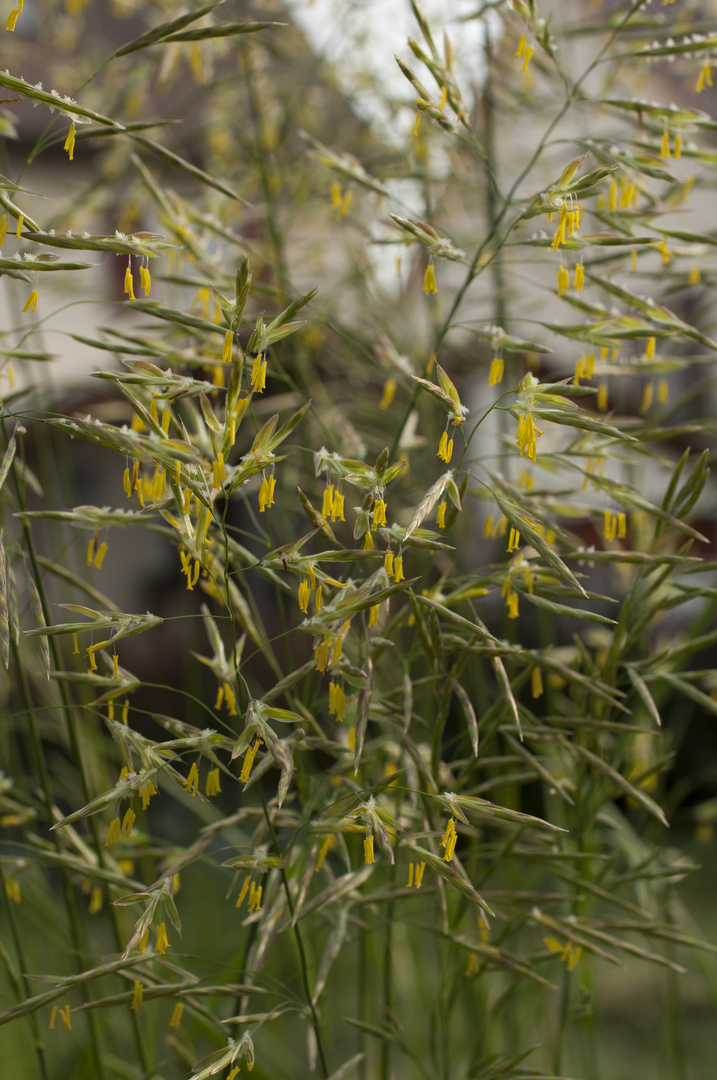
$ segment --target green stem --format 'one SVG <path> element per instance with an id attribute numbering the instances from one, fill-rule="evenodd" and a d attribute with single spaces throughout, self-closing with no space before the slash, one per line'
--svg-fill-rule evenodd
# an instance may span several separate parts
<path id="1" fill-rule="evenodd" d="M 2 864 L 0 862 L 0 888 L 5 896 L 12 938 L 21 972 L 25 972 L 29 969 L 25 959 L 22 938 L 17 925 L 16 913 L 13 908 L 13 903 L 8 895 L 6 887 L 6 880 Z M 40 1033 L 37 1016 L 33 1011 L 29 1017 L 32 1030 L 34 1046 L 37 1057 L 42 1080 L 50 1080 L 45 1057 L 43 1043 Z M 13 981 L 19 1000 L 23 1001 L 27 999 L 27 994 L 24 981 L 20 978 Z"/>
<path id="2" fill-rule="evenodd" d="M 303 988 L 316 1039 L 319 1058 L 324 1078 L 328 1080 L 329 1073 L 324 1052 L 318 1015 L 313 1002 L 309 984 L 307 959 L 302 936 L 298 923 L 293 923 L 294 907 L 284 866 L 282 865 L 280 872 L 287 903 L 292 920 L 294 935 L 298 951 Z M 265 817 L 272 839 L 274 850 L 277 856 L 281 857 L 273 822 L 269 813 L 262 783 L 260 787 L 263 809 Z"/>
<path id="3" fill-rule="evenodd" d="M 11 640 L 25 706 L 29 721 L 31 743 L 45 797 L 48 819 L 52 817 L 53 798 L 50 779 L 37 727 L 27 678 L 15 646 Z M 91 802 L 91 793 L 80 749 L 79 738 L 74 711 L 65 682 L 59 681 L 59 690 L 71 749 L 80 780 L 85 803 Z M 51 626 L 52 620 L 32 534 L 27 518 L 21 518 L 21 525 L 26 553 L 29 557 L 45 623 Z M 81 928 L 75 895 L 68 876 L 63 869 L 61 876 L 75 949 L 82 971 L 86 970 L 82 960 L 83 952 Z M 101 1057 L 98 1025 L 93 1010 L 88 1009 L 87 1013 L 97 1077 L 101 1080 L 105 1074 Z M 137 1016 L 133 1013 L 132 1022 L 136 1046 L 145 1071 L 150 1068 L 140 1031 Z M 104 865 L 104 853 L 96 819 L 93 815 L 88 821 L 100 867 Z M 110 905 L 110 915 L 117 949 L 121 952 L 123 947 L 119 923 L 119 912 Z M 54 670 L 61 670 L 62 666 L 58 644 L 54 636 L 47 635 Z M 12 473 L 15 496 L 22 511 L 26 509 L 25 497 L 13 467 Z M 89 987 L 83 982 L 81 991 L 86 1004 L 90 1004 Z M 62 851 L 58 834 L 54 830 L 52 834 L 58 854 Z M 2 426 L 7 443 L 7 428 L 3 417 Z"/>

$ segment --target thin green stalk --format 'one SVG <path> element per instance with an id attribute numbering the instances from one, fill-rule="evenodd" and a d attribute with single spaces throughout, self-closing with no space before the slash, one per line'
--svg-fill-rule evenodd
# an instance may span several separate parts
<path id="1" fill-rule="evenodd" d="M 22 973 L 28 972 L 28 967 L 25 958 L 21 935 L 18 928 L 16 915 L 13 904 L 8 895 L 5 875 L 2 862 L 0 862 L 0 889 L 5 897 L 9 923 L 14 946 L 18 962 Z M 49 1080 L 49 1076 L 43 1043 L 36 1013 L 32 1012 L 29 1017 L 32 1033 L 34 1047 L 42 1080 Z M 27 999 L 27 992 L 23 978 L 19 978 L 13 981 L 18 998 L 22 1001 Z"/>
<path id="2" fill-rule="evenodd" d="M 324 1052 L 319 1019 L 313 1001 L 309 984 L 307 959 L 300 927 L 296 922 L 293 929 L 299 957 L 300 968 L 303 988 L 317 1043 L 318 1053 L 324 1079 L 328 1080 L 329 1073 Z M 272 839 L 274 850 L 277 856 L 281 857 L 273 822 L 268 811 L 262 782 L 260 786 L 263 810 Z M 282 865 L 280 872 L 290 914 L 293 922 L 294 906 L 284 866 Z"/>
<path id="3" fill-rule="evenodd" d="M 42 780 L 48 815 L 52 814 L 53 800 L 50 780 L 38 731 L 36 727 L 33 707 L 24 669 L 11 639 L 26 710 L 29 719 L 33 752 L 39 763 L 39 774 Z M 66 683 L 58 681 L 62 708 L 65 716 L 70 744 L 86 803 L 91 801 L 91 793 L 81 753 L 74 713 Z M 51 625 L 51 615 L 32 535 L 27 518 L 21 518 L 21 525 L 26 551 L 29 556 L 45 623 Z M 75 895 L 66 872 L 62 870 L 63 891 L 71 925 L 73 941 L 79 962 L 84 971 L 82 935 Z M 101 1057 L 97 1020 L 93 1011 L 88 1009 L 88 1022 L 98 1079 L 104 1077 L 104 1067 Z M 146 1071 L 149 1065 L 136 1014 L 132 1012 L 132 1024 L 137 1048 Z M 104 851 L 99 834 L 97 819 L 93 816 L 88 819 L 100 865 L 104 866 Z M 47 636 L 54 669 L 61 670 L 62 666 L 58 643 L 53 635 Z M 111 905 L 110 916 L 118 952 L 123 948 L 120 932 L 118 911 Z M 13 467 L 12 472 L 16 498 L 22 510 L 26 509 L 24 494 Z M 89 987 L 83 982 L 81 991 L 86 1004 L 90 1004 Z M 53 829 L 53 838 L 57 851 L 62 852 L 59 836 Z M 3 417 L 2 425 L 7 443 L 6 425 Z"/>

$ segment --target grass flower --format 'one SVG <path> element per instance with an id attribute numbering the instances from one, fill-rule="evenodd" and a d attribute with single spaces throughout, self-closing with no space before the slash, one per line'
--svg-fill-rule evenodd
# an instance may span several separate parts
<path id="1" fill-rule="evenodd" d="M 161 922 L 157 928 L 157 935 L 155 949 L 158 952 L 163 955 L 169 947 L 169 943 L 167 935 L 166 926 L 165 922 Z"/>

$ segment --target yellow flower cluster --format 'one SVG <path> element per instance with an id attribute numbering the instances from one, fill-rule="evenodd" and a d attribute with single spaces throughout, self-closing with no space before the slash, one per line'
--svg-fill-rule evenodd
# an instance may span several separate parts
<path id="1" fill-rule="evenodd" d="M 530 60 L 534 52 L 534 46 L 527 46 L 525 33 L 520 35 L 518 48 L 515 54 L 516 58 L 523 58 L 522 72 L 527 73 Z"/>
<path id="2" fill-rule="evenodd" d="M 452 816 L 448 822 L 440 845 L 445 848 L 444 861 L 449 862 L 453 860 L 455 848 L 457 840 L 457 833 L 455 825 L 455 820 Z"/>
<path id="3" fill-rule="evenodd" d="M 573 380 L 574 384 L 578 385 L 581 378 L 591 379 L 594 373 L 595 357 L 595 352 L 581 356 L 576 363 L 575 375 Z"/>
<path id="4" fill-rule="evenodd" d="M 426 269 L 424 277 L 424 291 L 426 295 L 432 294 L 436 294 L 438 290 L 437 287 L 435 272 L 433 264 L 430 262 Z"/>
<path id="5" fill-rule="evenodd" d="M 519 610 L 519 595 L 512 587 L 510 583 L 510 578 L 507 578 L 503 586 L 501 596 L 505 598 L 508 611 L 507 617 L 510 619 L 518 618 Z"/>
<path id="6" fill-rule="evenodd" d="M 249 892 L 249 898 L 248 913 L 250 914 L 261 909 L 261 902 L 263 887 L 257 884 L 252 880 L 251 875 L 248 875 L 244 881 L 235 906 L 238 910 Z"/>
<path id="7" fill-rule="evenodd" d="M 674 140 L 672 154 L 670 148 L 670 135 L 667 121 L 665 121 L 661 140 L 660 153 L 660 157 L 664 159 L 669 159 L 673 156 L 676 161 L 681 158 L 681 136 L 678 134 L 674 136 Z"/>
<path id="8" fill-rule="evenodd" d="M 328 855 L 329 851 L 337 847 L 336 835 L 332 833 L 327 836 L 318 852 L 317 859 L 314 870 L 314 872 L 320 871 Z"/>
<path id="9" fill-rule="evenodd" d="M 18 16 L 22 12 L 24 0 L 18 0 L 18 6 L 11 11 L 7 19 L 6 26 L 6 31 L 14 32 Z"/>
<path id="10" fill-rule="evenodd" d="M 604 512 L 604 521 L 603 538 L 608 541 L 612 541 L 617 538 L 622 539 L 626 537 L 626 514 L 623 512 L 614 513 L 607 509 Z"/>
<path id="11" fill-rule="evenodd" d="M 384 568 L 387 574 L 397 582 L 404 580 L 403 565 L 403 555 L 395 555 L 389 548 L 385 553 L 384 558 Z"/>
<path id="12" fill-rule="evenodd" d="M 247 783 L 250 777 L 250 775 L 256 755 L 263 741 L 262 736 L 255 734 L 246 750 L 242 769 L 239 778 L 242 783 Z"/>
<path id="13" fill-rule="evenodd" d="M 543 695 L 543 686 L 542 673 L 540 667 L 534 667 L 531 671 L 531 688 L 532 696 L 535 700 Z"/>
<path id="14" fill-rule="evenodd" d="M 193 762 L 190 769 L 189 775 L 183 783 L 185 790 L 190 791 L 193 796 L 196 795 L 198 790 L 199 776 L 198 768 L 196 762 Z"/>
<path id="15" fill-rule="evenodd" d="M 439 444 L 439 448 L 437 452 L 437 456 L 446 463 L 450 463 L 453 451 L 453 445 L 454 441 L 452 437 L 448 439 L 447 431 L 443 431 Z"/>
<path id="16" fill-rule="evenodd" d="M 582 947 L 576 946 L 571 942 L 567 942 L 564 946 L 554 938 L 545 938 L 544 943 L 549 950 L 553 953 L 559 954 L 561 959 L 565 962 L 566 967 L 569 972 L 573 971 L 580 959 L 582 952 Z"/>
<path id="17" fill-rule="evenodd" d="M 334 485 L 328 485 L 324 491 L 322 507 L 322 516 L 327 520 L 330 516 L 332 523 L 337 520 L 345 521 L 344 510 L 344 504 L 345 496 L 335 489 Z"/>
<path id="18" fill-rule="evenodd" d="M 576 199 L 571 195 L 570 200 L 562 200 L 561 205 L 556 233 L 552 243 L 552 250 L 557 250 L 561 244 L 566 244 L 566 238 L 572 238 L 574 233 L 578 231 L 580 227 L 581 211 Z"/>
<path id="19" fill-rule="evenodd" d="M 58 1013 L 64 1024 L 66 1029 L 71 1030 L 70 1005 L 68 1004 L 61 1008 L 53 1006 L 50 1019 L 49 1027 L 54 1030 L 56 1019 Z"/>
<path id="20" fill-rule="evenodd" d="M 346 705 L 346 699 L 345 692 L 342 685 L 331 681 L 329 687 L 329 714 L 335 714 L 337 722 L 342 722 L 344 718 Z"/>
<path id="21" fill-rule="evenodd" d="M 700 71 L 695 88 L 696 93 L 701 93 L 705 86 L 713 87 L 713 84 L 711 70 L 711 64 L 710 60 L 707 60 Z"/>
<path id="22" fill-rule="evenodd" d="M 180 551 L 180 556 L 182 563 L 182 573 L 186 574 L 187 582 L 187 590 L 192 591 L 198 580 L 201 567 L 199 561 L 195 558 L 193 570 L 191 564 L 192 560 L 190 555 L 184 551 Z"/>
<path id="23" fill-rule="evenodd" d="M 414 866 L 413 861 L 409 865 L 409 875 L 407 885 L 408 888 L 413 887 L 420 889 L 422 886 L 422 881 L 426 863 L 422 861 Z"/>
<path id="24" fill-rule="evenodd" d="M 266 386 L 267 360 L 263 358 L 263 354 L 259 353 L 254 357 L 251 376 L 251 388 L 253 392 L 262 393 Z"/>
<path id="25" fill-rule="evenodd" d="M 338 182 L 334 182 L 331 189 L 331 204 L 336 213 L 337 220 L 343 219 L 349 211 L 352 200 L 352 193 L 349 189 L 343 194 L 341 186 Z"/>
<path id="26" fill-rule="evenodd" d="M 537 455 L 537 448 L 536 441 L 544 432 L 534 424 L 532 413 L 528 412 L 520 415 L 517 434 L 516 443 L 519 447 L 521 456 L 527 456 L 532 462 L 536 461 Z"/>
<path id="27" fill-rule="evenodd" d="M 491 362 L 489 373 L 488 382 L 489 388 L 502 382 L 504 375 L 504 361 L 502 357 L 494 357 Z"/>
<path id="28" fill-rule="evenodd" d="M 224 701 L 227 709 L 230 715 L 237 715 L 236 702 L 234 691 L 228 682 L 224 681 L 219 688 L 214 706 L 215 710 L 219 709 Z"/>
<path id="29" fill-rule="evenodd" d="M 272 472 L 268 478 L 264 475 L 262 481 L 259 494 L 259 506 L 260 512 L 265 512 L 266 509 L 274 505 L 275 476 Z"/>
<path id="30" fill-rule="evenodd" d="M 350 628 L 350 620 L 345 620 L 340 631 L 331 638 L 323 637 L 318 639 L 314 647 L 316 662 L 316 669 L 322 673 L 326 671 L 328 667 L 336 665 L 342 657 L 343 641 Z"/>

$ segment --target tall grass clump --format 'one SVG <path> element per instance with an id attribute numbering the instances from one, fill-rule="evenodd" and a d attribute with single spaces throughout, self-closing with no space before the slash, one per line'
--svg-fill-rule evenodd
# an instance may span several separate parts
<path id="1" fill-rule="evenodd" d="M 697 3 L 565 6 L 551 18 L 531 1 L 490 2 L 438 24 L 408 0 L 414 35 L 397 60 L 401 83 L 364 76 L 380 107 L 356 112 L 329 57 L 318 60 L 286 7 L 246 2 L 37 1 L 8 15 L 3 93 L 0 258 L 6 326 L 0 342 L 0 694 L 1 1056 L 8 1076 L 53 1078 L 298 1077 L 457 1080 L 619 1076 L 601 1011 L 619 975 L 664 1010 L 651 1050 L 657 1076 L 695 1077 L 682 1016 L 685 985 L 715 997 L 717 973 L 680 885 L 695 865 L 676 845 L 696 817 L 704 840 L 717 813 L 671 771 L 691 717 L 717 713 L 710 459 L 714 452 L 714 175 L 711 59 L 717 44 Z M 19 75 L 44 63 L 41 82 Z M 377 22 L 370 50 L 385 48 Z"/>

